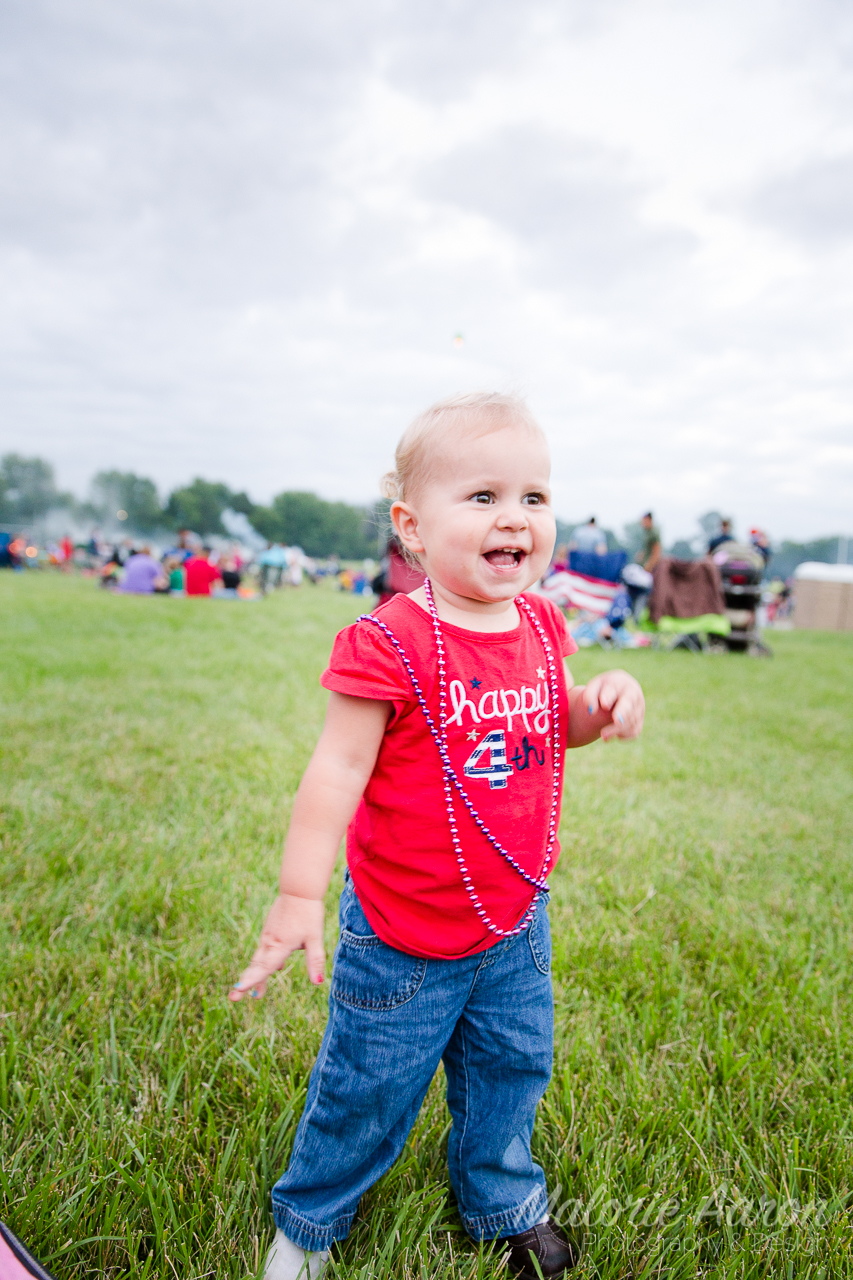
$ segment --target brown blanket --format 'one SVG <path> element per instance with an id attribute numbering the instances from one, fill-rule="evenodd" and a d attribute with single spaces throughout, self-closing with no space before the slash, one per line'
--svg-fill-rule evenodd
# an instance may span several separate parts
<path id="1" fill-rule="evenodd" d="M 689 618 L 707 614 L 723 614 L 726 610 L 719 570 L 711 560 L 688 561 L 663 556 L 654 569 L 654 581 L 649 602 L 649 610 L 651 621 L 656 624 L 662 616 Z"/>

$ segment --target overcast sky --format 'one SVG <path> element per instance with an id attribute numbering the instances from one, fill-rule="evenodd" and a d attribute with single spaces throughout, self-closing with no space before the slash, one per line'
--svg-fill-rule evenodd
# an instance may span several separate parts
<path id="1" fill-rule="evenodd" d="M 463 389 L 516 389 L 527 396 L 553 442 L 556 512 L 620 527 L 652 505 L 669 539 L 695 531 L 695 516 L 716 507 L 782 538 L 853 530 L 853 8 L 848 0 L 338 0 L 6 0 L 0 19 L 0 278 L 0 448 L 49 458 L 61 484 L 82 495 L 94 470 L 117 467 L 151 475 L 164 490 L 201 473 L 264 500 L 283 488 L 309 488 L 334 499 L 372 500 L 402 427 L 432 400 Z"/>

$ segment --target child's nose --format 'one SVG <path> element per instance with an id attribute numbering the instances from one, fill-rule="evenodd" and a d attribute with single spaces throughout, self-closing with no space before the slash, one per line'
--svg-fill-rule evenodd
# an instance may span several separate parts
<path id="1" fill-rule="evenodd" d="M 497 522 L 499 528 L 518 530 L 526 528 L 527 524 L 526 508 L 520 504 L 513 504 L 504 508 L 499 512 Z"/>

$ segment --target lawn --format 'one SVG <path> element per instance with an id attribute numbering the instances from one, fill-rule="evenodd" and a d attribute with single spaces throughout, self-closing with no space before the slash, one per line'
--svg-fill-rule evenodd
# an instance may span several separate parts
<path id="1" fill-rule="evenodd" d="M 247 1277 L 256 1275 L 271 1231 L 268 1190 L 286 1162 L 325 1017 L 326 991 L 310 989 L 297 956 L 263 1002 L 230 1006 L 224 994 L 248 956 L 272 890 L 291 798 L 320 726 L 326 696 L 317 684 L 336 631 L 360 611 L 355 599 L 310 585 L 255 603 L 109 597 L 86 579 L 0 574 L 0 1215 L 62 1280 L 85 1276 Z M 551 882 L 558 1039 L 554 1073 L 534 1139 L 560 1216 L 589 1234 L 579 1277 L 853 1276 L 853 1042 L 849 964 L 853 937 L 851 818 L 852 635 L 786 633 L 773 636 L 775 658 L 584 652 L 572 661 L 577 681 L 617 662 L 635 672 L 647 691 L 648 727 L 640 743 L 589 747 L 569 757 L 562 831 L 563 858 Z M 464 1236 L 448 1189 L 443 1150 L 449 1122 L 437 1078 L 401 1160 L 364 1201 L 356 1228 L 336 1256 L 331 1274 L 342 1277 L 486 1277 L 502 1275 L 499 1262 Z"/>

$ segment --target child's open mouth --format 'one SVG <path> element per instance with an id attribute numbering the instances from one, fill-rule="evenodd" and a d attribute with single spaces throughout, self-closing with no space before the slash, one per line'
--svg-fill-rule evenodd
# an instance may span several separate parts
<path id="1" fill-rule="evenodd" d="M 499 548 L 485 553 L 484 557 L 494 568 L 505 569 L 512 569 L 518 567 L 521 563 L 526 553 L 516 548 Z"/>

